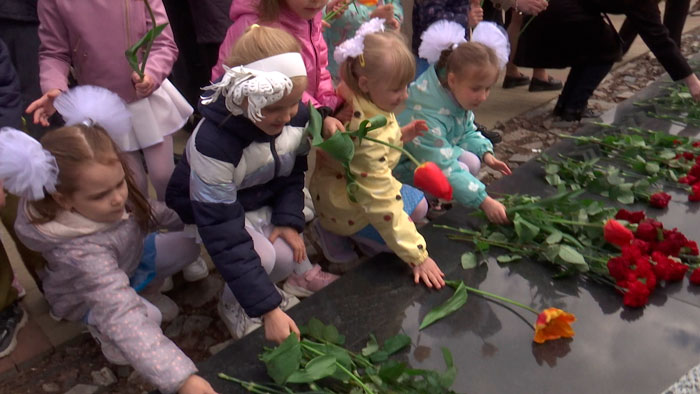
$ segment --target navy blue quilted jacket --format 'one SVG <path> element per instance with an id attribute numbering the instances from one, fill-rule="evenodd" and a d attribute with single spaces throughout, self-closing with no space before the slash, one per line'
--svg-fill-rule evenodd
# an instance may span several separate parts
<path id="1" fill-rule="evenodd" d="M 281 301 L 281 297 L 269 279 L 253 247 L 253 241 L 245 229 L 246 214 L 264 207 L 270 207 L 272 225 L 292 227 L 302 232 L 304 224 L 304 201 L 303 188 L 309 145 L 303 131 L 308 119 L 308 108 L 300 104 L 298 113 L 278 136 L 270 136 L 261 131 L 247 117 L 230 115 L 222 99 L 207 106 L 199 105 L 204 118 L 189 139 L 183 159 L 178 163 L 167 189 L 166 204 L 177 212 L 185 223 L 196 223 L 202 240 L 215 265 L 248 315 L 255 318 L 277 307 Z"/>

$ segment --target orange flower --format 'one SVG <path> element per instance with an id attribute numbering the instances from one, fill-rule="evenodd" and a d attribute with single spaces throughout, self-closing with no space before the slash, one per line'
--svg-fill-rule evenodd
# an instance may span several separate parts
<path id="1" fill-rule="evenodd" d="M 367 6 L 375 6 L 378 4 L 378 0 L 356 0 L 361 4 Z"/>
<path id="2" fill-rule="evenodd" d="M 416 168 L 414 172 L 414 185 L 418 188 L 429 193 L 438 198 L 448 201 L 452 199 L 453 191 L 452 187 L 440 168 L 434 162 L 425 162 Z"/>
<path id="3" fill-rule="evenodd" d="M 573 330 L 570 326 L 576 319 L 574 315 L 557 308 L 548 308 L 539 314 L 538 318 L 535 324 L 535 331 L 534 342 L 539 343 L 544 343 L 545 341 L 563 338 L 569 338 L 574 336 L 575 334 Z"/>

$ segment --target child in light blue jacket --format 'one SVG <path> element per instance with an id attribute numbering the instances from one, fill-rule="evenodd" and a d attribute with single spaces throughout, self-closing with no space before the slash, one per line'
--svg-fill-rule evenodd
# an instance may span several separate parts
<path id="1" fill-rule="evenodd" d="M 503 59 L 508 60 L 507 37 L 495 25 L 483 22 L 475 29 L 472 42 L 465 42 L 462 27 L 453 22 L 439 21 L 425 31 L 420 50 L 421 56 L 433 63 L 409 88 L 409 97 L 406 103 L 406 110 L 397 117 L 401 124 L 417 119 L 425 119 L 430 130 L 403 147 L 420 160 L 434 162 L 441 168 L 453 187 L 455 200 L 467 206 L 481 208 L 491 222 L 504 223 L 508 221 L 505 208 L 501 203 L 487 195 L 484 184 L 476 178 L 482 162 L 506 175 L 512 174 L 509 166 L 494 157 L 492 144 L 476 128 L 472 111 L 488 98 L 492 85 L 496 82 Z M 404 158 L 394 171 L 398 178 L 405 182 L 410 182 L 414 168 L 411 162 Z M 500 54 L 482 41 L 500 45 Z"/>

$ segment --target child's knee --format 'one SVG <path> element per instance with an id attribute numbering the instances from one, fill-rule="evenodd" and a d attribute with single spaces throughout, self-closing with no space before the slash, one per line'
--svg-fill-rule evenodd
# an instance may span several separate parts
<path id="1" fill-rule="evenodd" d="M 427 215 L 428 209 L 429 208 L 427 200 L 423 198 L 414 209 L 410 216 L 413 221 L 416 222 L 421 220 Z"/>
<path id="2" fill-rule="evenodd" d="M 479 171 L 481 166 L 481 162 L 478 156 L 473 153 L 468 151 L 464 151 L 458 159 L 460 166 L 464 169 L 469 171 L 472 175 L 476 176 Z"/>

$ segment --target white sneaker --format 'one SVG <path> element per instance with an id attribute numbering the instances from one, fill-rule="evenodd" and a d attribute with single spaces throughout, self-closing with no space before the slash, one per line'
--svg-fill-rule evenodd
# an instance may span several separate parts
<path id="1" fill-rule="evenodd" d="M 304 204 L 303 213 L 305 218 L 305 222 L 307 223 L 315 218 L 315 208 L 313 204 L 313 201 L 307 187 L 303 187 L 304 197 Z"/>
<path id="2" fill-rule="evenodd" d="M 200 255 L 197 260 L 192 263 L 188 265 L 182 270 L 184 279 L 189 282 L 197 281 L 205 278 L 209 275 L 209 271 L 206 263 Z"/>
<path id="3" fill-rule="evenodd" d="M 233 339 L 239 339 L 243 337 L 258 328 L 262 326 L 262 318 L 252 318 L 248 316 L 240 305 L 236 299 L 229 302 L 224 302 L 223 297 L 220 297 L 217 307 L 218 314 L 228 330 Z"/>
<path id="4" fill-rule="evenodd" d="M 111 363 L 117 365 L 129 365 L 129 362 L 121 351 L 115 346 L 111 340 L 99 333 L 95 327 L 91 325 L 88 325 L 88 330 L 94 339 L 100 344 L 102 352 L 105 358 Z"/>
<path id="5" fill-rule="evenodd" d="M 160 293 L 156 293 L 154 294 L 141 294 L 141 296 L 156 306 L 161 313 L 162 317 L 162 321 L 167 323 L 172 321 L 178 316 L 179 312 L 179 307 L 172 299 L 165 295 Z"/>
<path id="6" fill-rule="evenodd" d="M 286 311 L 290 309 L 294 306 L 300 303 L 300 300 L 294 295 L 286 291 L 281 289 L 275 285 L 276 288 L 282 297 L 282 301 L 279 307 L 284 311 Z"/>

